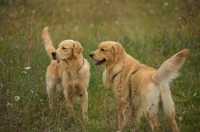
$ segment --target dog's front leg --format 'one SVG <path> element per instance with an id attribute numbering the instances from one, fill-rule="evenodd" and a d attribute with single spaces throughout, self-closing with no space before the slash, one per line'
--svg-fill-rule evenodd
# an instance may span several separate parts
<path id="1" fill-rule="evenodd" d="M 123 118 L 122 111 L 121 112 L 120 108 L 118 108 L 118 128 L 117 132 L 121 132 L 122 130 L 122 124 L 121 126 Z M 118 107 L 119 107 L 119 106 L 118 105 Z"/>
<path id="2" fill-rule="evenodd" d="M 54 95 L 56 91 L 56 81 L 53 79 L 46 77 L 46 89 L 48 96 L 49 103 L 49 107 L 52 111 L 53 109 Z"/>
<path id="3" fill-rule="evenodd" d="M 88 107 L 88 93 L 86 87 L 85 89 L 80 96 L 81 106 L 82 110 L 82 114 L 84 121 L 86 119 L 87 121 L 88 117 L 87 115 Z"/>
<path id="4" fill-rule="evenodd" d="M 64 93 L 66 105 L 67 109 L 68 107 L 68 111 L 71 117 L 72 115 L 74 118 L 74 113 L 72 101 L 73 97 L 73 92 L 70 91 L 71 88 L 69 86 L 65 86 L 64 89 Z"/>
<path id="5" fill-rule="evenodd" d="M 118 104 L 119 105 L 118 108 L 118 131 L 116 132 L 121 132 L 122 130 L 126 125 L 129 120 L 131 115 L 131 111 L 130 102 L 129 103 L 128 99 L 124 99 L 122 98 Z"/>

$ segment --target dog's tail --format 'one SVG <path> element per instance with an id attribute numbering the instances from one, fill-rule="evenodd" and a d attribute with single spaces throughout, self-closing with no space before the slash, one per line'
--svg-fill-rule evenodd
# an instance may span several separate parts
<path id="1" fill-rule="evenodd" d="M 152 76 L 153 81 L 154 81 L 159 84 L 165 83 L 169 83 L 174 79 L 179 76 L 179 74 L 178 70 L 180 69 L 184 62 L 186 58 L 186 56 L 189 52 L 189 50 L 187 49 L 183 49 L 185 50 L 182 50 L 174 55 L 163 63 L 160 67 Z"/>
<path id="2" fill-rule="evenodd" d="M 50 29 L 47 27 L 46 26 L 43 30 L 42 39 L 43 37 L 44 45 L 45 49 L 51 61 L 52 59 L 53 61 L 52 54 L 51 53 L 55 51 L 55 47 L 54 49 L 50 36 L 48 30 Z"/>

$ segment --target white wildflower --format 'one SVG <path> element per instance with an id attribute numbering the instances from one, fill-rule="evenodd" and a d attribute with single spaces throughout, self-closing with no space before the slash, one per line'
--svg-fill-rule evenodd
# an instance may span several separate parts
<path id="1" fill-rule="evenodd" d="M 69 8 L 65 10 L 68 14 L 71 10 Z"/>
<path id="2" fill-rule="evenodd" d="M 182 117 L 181 116 L 178 118 L 180 122 L 181 120 L 182 122 Z"/>
<path id="3" fill-rule="evenodd" d="M 27 70 L 31 69 L 31 67 L 25 67 L 25 70 Z"/>
<path id="4" fill-rule="evenodd" d="M 34 91 L 32 90 L 29 91 L 32 93 L 34 93 Z"/>
<path id="5" fill-rule="evenodd" d="M 19 101 L 20 99 L 20 97 L 18 96 L 16 96 L 14 97 L 15 101 Z"/>
<path id="6" fill-rule="evenodd" d="M 109 0 L 105 0 L 105 3 L 108 4 L 111 2 Z"/>
<path id="7" fill-rule="evenodd" d="M 197 91 L 196 93 L 192 96 L 196 96 L 197 95 Z"/>
<path id="8" fill-rule="evenodd" d="M 12 105 L 9 101 L 6 105 L 7 107 L 12 106 Z"/>
<path id="9" fill-rule="evenodd" d="M 74 27 L 74 31 L 77 31 L 79 27 L 77 25 Z"/>
<path id="10" fill-rule="evenodd" d="M 152 10 L 150 10 L 150 13 L 154 13 L 154 11 Z"/>
<path id="11" fill-rule="evenodd" d="M 166 2 L 165 1 L 164 6 L 168 6 L 168 3 Z"/>
<path id="12" fill-rule="evenodd" d="M 22 71 L 22 74 L 27 74 L 27 72 L 26 71 Z"/>
<path id="13" fill-rule="evenodd" d="M 88 27 L 93 28 L 94 26 L 94 24 L 92 23 L 88 25 L 90 26 Z"/>

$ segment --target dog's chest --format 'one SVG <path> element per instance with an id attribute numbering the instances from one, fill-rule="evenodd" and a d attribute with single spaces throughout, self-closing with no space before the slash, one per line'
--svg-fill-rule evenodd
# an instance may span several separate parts
<path id="1" fill-rule="evenodd" d="M 78 81 L 71 81 L 73 82 L 69 82 L 66 86 L 68 93 L 69 94 L 74 96 L 75 95 L 81 96 L 79 95 L 83 94 L 81 92 L 81 87 L 79 83 L 76 82 Z"/>
<path id="2" fill-rule="evenodd" d="M 69 81 L 70 82 L 76 80 L 78 75 L 76 71 L 71 71 L 69 72 L 64 72 L 63 77 L 65 79 Z"/>

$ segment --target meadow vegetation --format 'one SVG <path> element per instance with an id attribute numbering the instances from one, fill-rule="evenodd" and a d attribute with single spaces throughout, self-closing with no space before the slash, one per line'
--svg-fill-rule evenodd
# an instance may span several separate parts
<path id="1" fill-rule="evenodd" d="M 159 68 L 163 61 L 167 59 L 180 50 L 186 48 L 191 50 L 184 65 L 180 71 L 180 76 L 171 83 L 171 88 L 176 110 L 176 119 L 181 132 L 196 132 L 200 131 L 200 41 L 200 2 L 197 0 L 165 0 L 167 1 L 158 0 L 93 0 L 15 0 L 11 3 L 5 0 L 0 0 L 0 102 L 0 131 L 4 132 L 27 131 L 42 131 L 47 132 L 51 131 L 84 132 L 113 132 L 117 130 L 117 104 L 112 89 L 103 87 L 101 78 L 104 66 L 96 67 L 93 62 L 89 57 L 89 53 L 96 49 L 99 43 L 106 40 L 111 40 L 120 42 L 128 53 L 143 63 L 155 68 Z M 67 117 L 68 113 L 66 109 L 62 107 L 64 99 L 62 94 L 57 94 L 54 111 L 49 111 L 47 95 L 45 88 L 45 75 L 46 69 L 50 61 L 44 49 L 41 37 L 42 31 L 45 26 L 49 26 L 52 39 L 55 47 L 64 39 L 71 39 L 79 41 L 84 48 L 83 53 L 90 63 L 91 67 L 91 73 L 90 84 L 88 89 L 89 95 L 89 111 L 88 109 L 89 120 L 85 121 L 81 120 L 81 111 L 79 101 L 74 102 L 74 108 L 77 116 L 74 120 Z M 161 132 L 172 132 L 171 127 L 161 111 L 159 116 L 160 126 L 159 128 Z M 142 115 L 138 132 L 146 132 L 150 131 L 150 125 Z M 129 124 L 124 131 L 131 131 Z"/>

